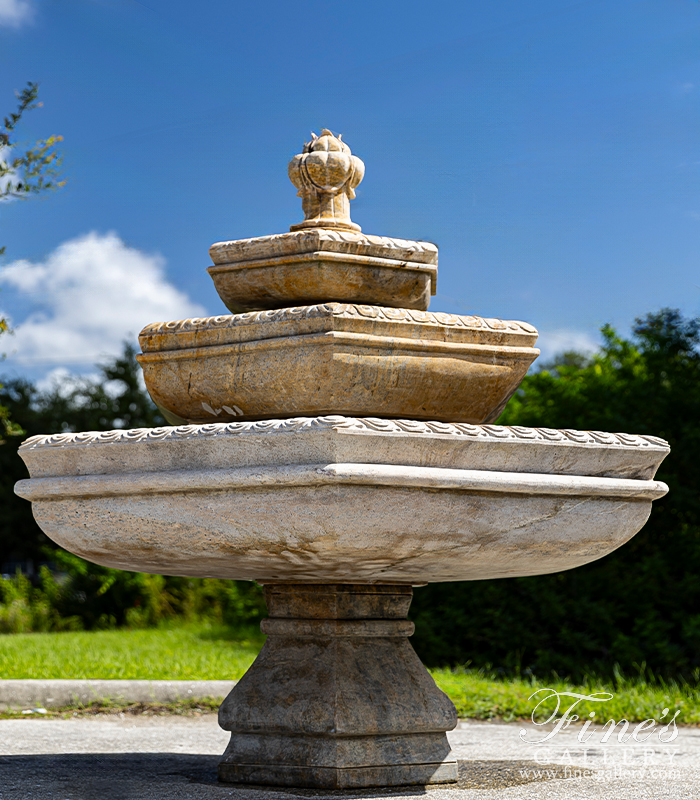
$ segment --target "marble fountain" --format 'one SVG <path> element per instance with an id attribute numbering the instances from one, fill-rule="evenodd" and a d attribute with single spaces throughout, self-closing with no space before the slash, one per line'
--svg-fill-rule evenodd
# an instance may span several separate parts
<path id="1" fill-rule="evenodd" d="M 57 544 L 100 565 L 156 573 L 258 581 L 263 587 L 270 616 L 261 624 L 268 639 L 256 661 L 220 707 L 219 722 L 232 735 L 219 767 L 220 780 L 231 783 L 333 788 L 453 782 L 458 774 L 445 733 L 457 724 L 456 708 L 434 683 L 408 642 L 414 626 L 406 618 L 414 586 L 434 582 L 536 575 L 574 568 L 606 555 L 629 540 L 647 521 L 652 502 L 668 491 L 653 475 L 670 448 L 653 436 L 492 425 L 537 356 L 535 329 L 527 323 L 427 312 L 437 273 L 437 248 L 429 243 L 366 235 L 350 220 L 349 205 L 365 167 L 341 139 L 324 129 L 289 164 L 289 175 L 302 199 L 304 219 L 285 234 L 213 244 L 209 272 L 231 315 L 149 324 L 139 337 L 146 386 L 173 427 L 36 436 L 19 449 L 32 478 L 18 482 L 16 492 L 32 502 L 37 523 Z"/>

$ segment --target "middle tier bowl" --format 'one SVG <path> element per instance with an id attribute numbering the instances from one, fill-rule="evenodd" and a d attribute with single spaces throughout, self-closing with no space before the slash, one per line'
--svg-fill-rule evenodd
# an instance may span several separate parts
<path id="1" fill-rule="evenodd" d="M 384 307 L 331 303 L 284 309 L 150 324 L 138 336 L 143 353 L 138 356 L 150 395 L 171 423 L 223 421 L 230 419 L 265 419 L 328 414 L 373 415 L 394 418 L 429 419 L 477 424 L 496 420 L 538 354 L 536 329 L 527 323 Z"/>

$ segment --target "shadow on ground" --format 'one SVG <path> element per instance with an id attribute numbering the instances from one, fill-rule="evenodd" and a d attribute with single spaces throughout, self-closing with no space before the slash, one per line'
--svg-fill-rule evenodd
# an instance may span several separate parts
<path id="1" fill-rule="evenodd" d="M 279 800 L 286 795 L 300 797 L 341 796 L 350 799 L 388 796 L 417 797 L 435 789 L 499 789 L 530 782 L 564 777 L 557 768 L 535 774 L 532 762 L 494 761 L 459 761 L 459 785 L 386 789 L 329 791 L 228 785 L 218 783 L 216 770 L 220 756 L 164 753 L 126 753 L 122 754 L 83 754 L 0 756 L 0 800 L 96 800 L 107 797 L 111 800 L 203 800 L 233 797 L 251 800 L 264 800 L 266 796 Z"/>

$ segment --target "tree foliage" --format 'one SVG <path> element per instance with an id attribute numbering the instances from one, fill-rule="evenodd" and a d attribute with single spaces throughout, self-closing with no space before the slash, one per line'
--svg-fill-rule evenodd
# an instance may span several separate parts
<path id="1" fill-rule="evenodd" d="M 3 125 L 0 129 L 0 200 L 24 198 L 63 186 L 66 182 L 59 177 L 62 157 L 55 146 L 62 140 L 61 136 L 53 135 L 30 146 L 23 149 L 16 138 L 17 128 L 26 112 L 42 105 L 38 98 L 38 83 L 29 82 L 25 88 L 16 94 L 18 103 L 17 110 L 4 117 Z"/>
<path id="2" fill-rule="evenodd" d="M 38 83 L 29 82 L 21 92 L 16 93 L 18 103 L 17 110 L 4 117 L 3 124 L 0 130 L 0 202 L 12 199 L 21 199 L 55 189 L 65 185 L 65 181 L 59 176 L 62 157 L 56 147 L 63 137 L 54 135 L 39 141 L 23 150 L 16 138 L 17 128 L 26 112 L 42 105 L 38 98 Z M 17 436 L 23 433 L 21 426 L 11 418 L 8 408 L 0 403 L 0 434 L 7 436 Z M 0 335 L 9 331 L 6 319 L 0 318 Z M 0 246 L 0 256 L 4 255 L 6 246 Z M 0 444 L 4 443 L 0 435 Z"/>
<path id="3" fill-rule="evenodd" d="M 9 409 L 0 403 L 0 446 L 6 442 L 3 437 L 10 436 L 19 436 L 24 432 L 20 425 L 11 419 Z M 8 331 L 8 326 L 5 319 L 0 318 L 0 335 Z M 3 388 L 0 383 L 0 390 Z"/>
<path id="4" fill-rule="evenodd" d="M 412 612 L 418 628 L 413 644 L 429 664 L 469 662 L 512 670 L 528 668 L 543 674 L 550 671 L 577 676 L 583 671 L 611 672 L 616 664 L 629 673 L 642 665 L 661 674 L 691 674 L 700 667 L 700 464 L 700 319 L 686 319 L 676 310 L 667 309 L 638 319 L 628 340 L 606 325 L 602 350 L 591 358 L 566 356 L 527 377 L 499 420 L 501 424 L 648 434 L 668 439 L 672 450 L 656 476 L 670 486 L 668 496 L 654 503 L 649 523 L 628 543 L 605 558 L 575 570 L 547 576 L 436 585 L 417 590 Z"/>
<path id="5" fill-rule="evenodd" d="M 0 404 L 6 406 L 12 418 L 25 432 L 27 436 L 59 432 L 124 428 L 153 427 L 166 423 L 142 387 L 133 346 L 126 344 L 122 355 L 101 366 L 99 378 L 66 379 L 47 391 L 41 391 L 29 381 L 18 379 L 7 381 L 0 391 Z M 13 487 L 17 480 L 27 477 L 26 468 L 17 453 L 21 441 L 13 436 L 0 449 L 0 529 L 0 554 L 7 560 L 31 560 L 39 562 L 47 559 L 42 549 L 51 543 L 33 520 L 30 504 L 14 496 Z"/>

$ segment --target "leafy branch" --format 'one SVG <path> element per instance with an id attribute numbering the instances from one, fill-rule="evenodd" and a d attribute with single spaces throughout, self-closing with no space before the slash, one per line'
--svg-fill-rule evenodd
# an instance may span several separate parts
<path id="1" fill-rule="evenodd" d="M 15 137 L 17 127 L 26 112 L 42 105 L 38 100 L 38 83 L 29 82 L 21 92 L 16 93 L 18 104 L 17 110 L 4 118 L 3 125 L 0 129 L 0 200 L 25 198 L 33 194 L 37 194 L 64 186 L 66 181 L 61 179 L 60 171 L 62 156 L 56 146 L 64 137 L 53 135 L 44 140 L 40 140 L 24 150 L 17 151 L 18 143 Z"/>
<path id="2" fill-rule="evenodd" d="M 38 99 L 38 83 L 28 82 L 25 88 L 15 94 L 18 102 L 17 110 L 5 117 L 0 131 L 0 202 L 15 199 L 21 199 L 62 187 L 66 181 L 61 179 L 60 171 L 62 156 L 56 147 L 63 137 L 55 135 L 38 141 L 25 149 L 21 148 L 16 137 L 17 128 L 25 113 L 43 105 Z M 7 408 L 0 404 L 0 436 L 17 436 L 24 432 L 21 427 L 11 420 Z M 0 318 L 0 335 L 8 331 L 7 320 Z M 0 248 L 0 256 L 5 254 L 5 246 Z M 0 445 L 4 441 L 0 437 Z"/>

